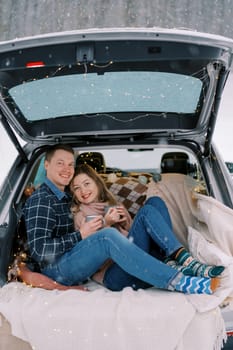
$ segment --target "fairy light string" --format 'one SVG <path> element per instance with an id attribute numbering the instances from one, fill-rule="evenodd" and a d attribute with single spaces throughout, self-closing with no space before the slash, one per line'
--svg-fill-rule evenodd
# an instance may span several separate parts
<path id="1" fill-rule="evenodd" d="M 131 123 L 139 119 L 158 117 L 167 118 L 167 112 L 162 112 L 160 113 L 140 113 L 136 115 L 131 116 L 127 119 L 121 119 L 110 113 L 98 113 L 91 115 L 83 113 L 83 116 L 89 119 L 94 119 L 98 118 L 103 117 L 111 119 L 120 123 Z M 110 60 L 107 64 L 100 65 L 94 62 L 87 63 L 87 62 L 76 62 L 77 74 L 83 74 L 84 78 L 93 68 L 102 69 L 104 70 L 110 66 L 114 65 L 114 61 Z M 12 275 L 17 277 L 18 265 L 18 261 L 27 261 L 27 254 L 19 245 L 17 251 L 14 255 L 14 260 L 13 264 L 9 266 L 9 270 L 8 277 L 9 281 L 12 280 Z M 209 80 L 209 75 L 204 67 L 193 74 L 192 73 L 192 77 L 195 77 L 201 80 L 203 84 L 202 89 L 203 94 L 205 97 L 206 92 L 205 88 L 206 84 Z M 75 68 L 75 65 L 61 65 L 55 69 L 49 74 L 47 74 L 40 79 L 49 79 L 60 75 L 63 71 L 68 69 Z M 205 187 L 203 183 L 203 179 L 201 177 L 200 170 L 198 167 L 197 172 L 197 185 L 193 192 L 203 193 L 206 191 Z M 1 84 L 0 86 L 1 90 L 1 96 L 3 101 L 8 100 L 9 103 L 8 95 L 4 92 L 8 92 L 8 87 Z M 23 84 L 34 81 L 38 80 L 35 73 L 35 77 L 29 79 L 24 81 Z M 16 113 L 17 113 L 17 108 L 13 102 L 13 101 L 10 102 Z M 19 243 L 21 239 L 19 232 L 17 232 L 17 239 Z M 83 69 L 83 73 L 78 72 L 81 69 Z M 76 74 L 74 71 L 72 74 Z M 10 182 L 8 186 L 11 186 Z M 17 210 L 14 211 L 17 213 Z"/>

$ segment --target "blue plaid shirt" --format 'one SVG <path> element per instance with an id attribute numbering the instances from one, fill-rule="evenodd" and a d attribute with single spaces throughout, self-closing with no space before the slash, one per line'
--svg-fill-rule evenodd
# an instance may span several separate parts
<path id="1" fill-rule="evenodd" d="M 70 195 L 59 190 L 50 180 L 46 178 L 45 182 L 30 196 L 26 202 L 24 209 L 24 216 L 27 233 L 27 239 L 31 257 L 38 262 L 41 268 L 45 267 L 48 263 L 52 263 L 69 250 L 79 241 L 81 240 L 80 232 L 74 232 L 73 219 L 70 210 L 71 199 Z"/>

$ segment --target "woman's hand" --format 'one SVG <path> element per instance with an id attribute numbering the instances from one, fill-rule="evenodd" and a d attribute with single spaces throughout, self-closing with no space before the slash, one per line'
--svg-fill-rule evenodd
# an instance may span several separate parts
<path id="1" fill-rule="evenodd" d="M 119 213 L 118 215 L 117 207 L 110 207 L 104 217 L 105 221 L 105 225 L 107 226 L 111 226 L 118 222 L 120 218 Z"/>
<path id="2" fill-rule="evenodd" d="M 129 220 L 129 214 L 127 210 L 124 206 L 119 206 L 117 207 L 118 211 L 119 216 L 120 214 L 120 218 L 118 222 L 119 223 L 120 223 L 123 228 L 128 231 L 129 231 L 131 224 L 131 220 Z"/>
<path id="3" fill-rule="evenodd" d="M 104 218 L 105 220 L 106 226 L 111 226 L 117 223 L 120 223 L 124 225 L 125 222 L 126 224 L 127 218 L 126 209 L 122 206 L 115 206 L 109 208 Z"/>
<path id="4" fill-rule="evenodd" d="M 98 215 L 94 216 L 87 221 L 87 218 L 84 218 L 81 223 L 80 228 L 79 230 L 83 239 L 93 234 L 97 231 L 103 227 L 103 216 L 101 215 Z"/>

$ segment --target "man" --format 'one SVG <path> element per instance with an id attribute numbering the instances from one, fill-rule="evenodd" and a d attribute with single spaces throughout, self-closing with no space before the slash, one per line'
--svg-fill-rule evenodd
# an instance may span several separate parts
<path id="1" fill-rule="evenodd" d="M 24 215 L 27 233 L 28 244 L 30 248 L 31 258 L 37 262 L 41 270 L 64 254 L 68 250 L 72 248 L 81 238 L 80 232 L 73 231 L 73 219 L 70 213 L 71 196 L 65 190 L 69 184 L 73 176 L 75 162 L 73 149 L 66 145 L 57 144 L 49 148 L 46 153 L 44 165 L 46 172 L 46 178 L 44 182 L 29 198 L 26 203 L 24 210 Z M 57 288 L 58 289 L 66 289 L 61 285 L 51 280 L 45 276 L 37 273 L 33 273 L 28 270 L 25 265 L 21 265 L 20 277 L 25 281 L 33 285 L 49 289 Z M 77 289 L 86 289 L 81 287 Z"/>

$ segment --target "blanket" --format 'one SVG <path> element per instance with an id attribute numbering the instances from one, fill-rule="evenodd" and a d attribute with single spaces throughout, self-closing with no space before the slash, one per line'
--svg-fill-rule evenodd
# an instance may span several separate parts
<path id="1" fill-rule="evenodd" d="M 158 196 L 162 198 L 165 202 L 168 208 L 171 218 L 173 226 L 173 229 L 178 238 L 185 247 L 188 248 L 188 227 L 196 227 L 197 217 L 196 219 L 197 205 L 196 201 L 193 197 L 192 194 L 198 185 L 196 181 L 192 177 L 181 174 L 171 173 L 173 174 L 162 174 L 162 179 L 158 182 L 151 181 L 148 186 L 147 197 L 148 198 L 152 196 Z"/>
<path id="2" fill-rule="evenodd" d="M 212 242 L 224 252 L 227 256 L 233 256 L 233 210 L 215 199 L 213 197 L 205 196 L 199 193 L 194 193 L 193 197 L 196 201 L 196 210 L 195 215 L 197 219 L 195 227 L 208 241 Z"/>
<path id="3" fill-rule="evenodd" d="M 186 295 L 182 293 L 153 289 L 134 291 L 130 288 L 126 288 L 121 292 L 111 292 L 93 282 L 88 283 L 89 292 L 70 290 L 65 292 L 56 290 L 50 291 L 37 288 L 31 288 L 19 282 L 12 282 L 0 289 L 0 311 L 10 323 L 13 335 L 31 344 L 32 349 L 44 350 L 75 349 L 77 345 L 84 350 L 110 349 L 115 350 L 136 349 L 154 349 L 155 344 L 159 344 L 160 350 L 182 350 L 186 349 L 193 350 L 220 350 L 223 342 L 226 338 L 225 326 L 218 306 L 232 292 L 233 270 L 232 258 L 224 253 L 212 243 L 208 241 L 197 231 L 189 226 L 188 243 L 194 255 L 208 263 L 212 262 L 226 265 L 222 280 L 222 286 L 212 295 Z M 0 337 L 0 345 L 4 338 Z"/>
<path id="4" fill-rule="evenodd" d="M 0 312 L 10 321 L 13 334 L 31 344 L 32 349 L 43 350 L 72 350 L 76 349 L 93 350 L 121 350 L 130 349 L 139 350 L 144 349 L 153 350 L 159 345 L 159 350 L 182 350 L 186 349 L 193 350 L 197 348 L 204 350 L 220 350 L 222 343 L 225 338 L 225 329 L 220 313 L 218 309 L 211 310 L 202 314 L 198 313 L 185 295 L 181 293 L 158 290 L 154 289 L 134 291 L 129 287 L 120 292 L 109 292 L 102 287 L 96 288 L 93 284 L 89 285 L 90 292 L 76 291 L 72 290 L 66 291 L 48 291 L 37 288 L 31 288 L 17 282 L 13 282 L 0 289 Z M 200 337 L 200 328 L 205 330 Z"/>
<path id="5" fill-rule="evenodd" d="M 221 303 L 227 296 L 232 295 L 233 285 L 233 264 L 231 238 L 233 223 L 233 211 L 214 200 L 195 191 L 197 184 L 192 178 L 178 174 L 164 175 L 161 182 L 150 184 L 147 196 L 158 195 L 164 199 L 170 212 L 175 232 L 184 245 L 201 261 L 211 264 L 223 264 L 226 268 L 221 278 L 221 287 L 212 295 L 185 295 L 181 293 L 158 290 L 154 288 L 136 291 L 127 288 L 120 292 L 111 292 L 93 282 L 89 284 L 90 292 L 77 291 L 73 290 L 65 291 L 48 291 L 36 288 L 30 288 L 21 283 L 13 282 L 0 288 L 0 312 L 11 324 L 12 334 L 29 343 L 33 349 L 42 350 L 57 350 L 62 349 L 72 350 L 78 348 L 86 350 L 97 350 L 154 349 L 159 345 L 159 350 L 197 350 L 220 350 L 223 342 L 226 338 L 225 328 L 219 307 Z"/>
<path id="6" fill-rule="evenodd" d="M 218 201 L 212 197 L 202 194 L 203 189 L 200 183 L 191 177 L 181 174 L 162 174 L 162 180 L 156 183 L 152 181 L 149 185 L 147 196 L 148 198 L 155 195 L 159 196 L 165 201 L 172 219 L 173 229 L 177 237 L 190 252 L 199 260 L 204 263 L 216 265 L 224 265 L 226 268 L 221 277 L 221 286 L 215 294 L 216 295 L 210 297 L 205 295 L 201 296 L 192 295 L 190 298 L 199 312 L 203 312 L 214 306 L 220 305 L 225 298 L 233 296 L 233 210 Z"/>

